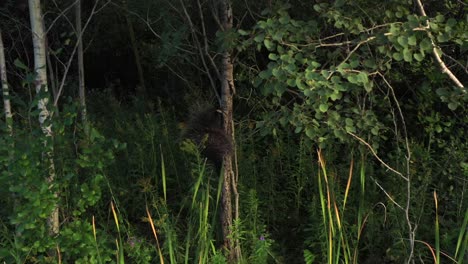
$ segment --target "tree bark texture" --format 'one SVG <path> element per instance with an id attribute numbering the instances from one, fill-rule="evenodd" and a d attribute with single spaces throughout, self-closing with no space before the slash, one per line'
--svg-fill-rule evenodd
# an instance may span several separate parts
<path id="1" fill-rule="evenodd" d="M 0 78 L 2 86 L 3 102 L 4 106 L 5 118 L 7 126 L 7 130 L 10 135 L 11 136 L 13 132 L 12 122 L 12 118 L 11 105 L 9 97 L 9 88 L 7 80 L 6 64 L 4 50 L 4 46 L 3 42 L 1 28 L 0 30 Z"/>
<path id="2" fill-rule="evenodd" d="M 232 198 L 233 190 L 237 189 L 233 170 L 232 153 L 224 154 L 223 160 L 224 166 L 222 197 L 221 221 L 223 233 L 224 245 L 228 253 L 228 263 L 236 263 L 240 258 L 240 248 L 236 244 L 231 235 L 233 224 L 233 217 Z M 227 136 L 234 142 L 233 133 L 233 97 L 235 90 L 233 75 L 233 66 L 229 49 L 222 52 L 220 69 L 221 81 L 221 109 L 223 113 L 223 128 Z M 233 22 L 231 5 L 228 0 L 220 0 L 219 5 L 219 13 L 222 30 L 225 31 L 232 29 Z"/>
<path id="3" fill-rule="evenodd" d="M 79 98 L 81 109 L 81 117 L 83 125 L 86 126 L 87 122 L 86 98 L 85 93 L 85 81 L 84 72 L 83 49 L 82 36 L 81 13 L 81 0 L 76 2 L 75 11 L 75 23 L 76 31 L 78 42 L 77 52 L 78 62 L 78 67 L 79 89 Z"/>
<path id="4" fill-rule="evenodd" d="M 38 101 L 39 117 L 39 123 L 45 136 L 43 157 L 43 161 L 48 163 L 49 168 L 47 180 L 50 186 L 52 186 L 55 179 L 55 170 L 53 158 L 52 131 L 52 126 L 50 122 L 51 115 L 48 109 L 48 105 L 49 99 L 47 81 L 45 37 L 44 24 L 41 9 L 40 0 L 29 0 L 29 4 L 30 20 L 33 40 L 34 52 L 34 68 L 36 75 L 34 86 L 37 94 L 41 96 Z M 59 233 L 59 218 L 58 205 L 56 205 L 48 219 L 49 233 L 52 237 Z M 53 193 L 57 197 L 57 193 Z"/>

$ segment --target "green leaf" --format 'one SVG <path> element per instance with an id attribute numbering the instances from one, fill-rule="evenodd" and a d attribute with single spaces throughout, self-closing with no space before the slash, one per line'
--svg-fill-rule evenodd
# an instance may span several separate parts
<path id="1" fill-rule="evenodd" d="M 415 35 L 410 35 L 412 36 L 408 37 L 408 44 L 412 46 L 416 46 L 417 42 L 417 39 Z"/>
<path id="2" fill-rule="evenodd" d="M 437 15 L 435 19 L 436 19 L 436 21 L 440 23 L 444 22 L 445 19 L 443 15 L 439 14 L 440 15 Z"/>
<path id="3" fill-rule="evenodd" d="M 278 32 L 274 32 L 276 33 L 272 35 L 272 39 L 277 41 L 281 41 L 283 37 L 284 33 L 283 31 L 276 31 Z"/>
<path id="4" fill-rule="evenodd" d="M 351 83 L 357 84 L 358 83 L 358 79 L 356 75 L 355 74 L 351 74 L 347 76 L 347 80 Z"/>
<path id="5" fill-rule="evenodd" d="M 275 46 L 274 42 L 272 42 L 272 41 L 268 39 L 264 39 L 264 42 L 263 40 L 265 47 L 269 50 L 274 50 Z"/>
<path id="6" fill-rule="evenodd" d="M 315 134 L 313 129 L 311 128 L 313 127 L 308 127 L 305 129 L 305 133 L 309 138 L 313 139 L 311 138 L 314 138 Z"/>
<path id="7" fill-rule="evenodd" d="M 438 31 L 439 29 L 439 28 L 438 24 L 437 24 L 433 22 L 429 22 L 429 25 L 431 29 Z"/>
<path id="8" fill-rule="evenodd" d="M 28 71 L 29 69 L 25 64 L 18 59 L 15 59 L 14 61 L 14 65 L 19 68 L 23 70 Z"/>
<path id="9" fill-rule="evenodd" d="M 276 61 L 278 59 L 278 55 L 274 53 L 270 53 L 268 57 L 270 60 Z"/>
<path id="10" fill-rule="evenodd" d="M 324 103 L 322 103 L 321 105 L 320 103 L 319 110 L 324 113 L 327 112 L 328 108 L 328 104 Z"/>
<path id="11" fill-rule="evenodd" d="M 371 92 L 373 87 L 373 82 L 366 82 L 368 83 L 364 83 L 364 87 L 367 92 Z"/>
<path id="12" fill-rule="evenodd" d="M 238 32 L 240 35 L 245 36 L 249 35 L 249 32 L 241 29 L 239 29 Z"/>
<path id="13" fill-rule="evenodd" d="M 252 84 L 255 88 L 258 88 L 262 82 L 263 81 L 261 77 L 257 76 L 259 77 L 255 77 Z"/>
<path id="14" fill-rule="evenodd" d="M 412 54 L 411 50 L 410 50 L 406 48 L 403 51 L 403 56 L 405 61 L 407 62 L 411 62 L 412 60 Z"/>
<path id="15" fill-rule="evenodd" d="M 449 18 L 446 23 L 446 27 L 452 28 L 455 27 L 457 23 L 456 19 L 452 18 Z"/>
<path id="16" fill-rule="evenodd" d="M 366 59 L 363 64 L 364 64 L 364 66 L 368 67 L 366 68 L 376 69 L 377 66 L 374 60 L 372 59 Z"/>
<path id="17" fill-rule="evenodd" d="M 265 36 L 265 34 L 261 33 L 263 34 L 260 34 L 254 37 L 254 41 L 258 43 L 262 42 L 264 40 Z"/>
<path id="18" fill-rule="evenodd" d="M 291 73 L 295 73 L 297 70 L 297 66 L 295 64 L 291 63 L 286 66 L 286 70 Z"/>
<path id="19" fill-rule="evenodd" d="M 393 53 L 392 57 L 396 60 L 399 61 L 401 61 L 403 58 L 402 54 L 398 52 L 394 52 L 396 53 Z"/>
<path id="20" fill-rule="evenodd" d="M 296 78 L 296 85 L 299 89 L 304 90 L 308 88 L 302 81 L 300 78 Z"/>
<path id="21" fill-rule="evenodd" d="M 330 99 L 333 101 L 335 101 L 342 98 L 342 93 L 336 91 L 330 95 Z"/>
<path id="22" fill-rule="evenodd" d="M 458 107 L 458 103 L 452 102 L 451 101 L 448 105 L 448 108 L 453 111 L 454 109 L 455 111 Z"/>
<path id="23" fill-rule="evenodd" d="M 420 62 L 424 59 L 424 55 L 419 53 L 414 53 L 413 56 L 416 60 Z"/>
<path id="24" fill-rule="evenodd" d="M 438 42 L 447 42 L 449 40 L 449 36 L 445 33 L 440 33 L 442 34 L 438 34 L 437 39 Z"/>
<path id="25" fill-rule="evenodd" d="M 284 25 L 285 24 L 289 23 L 290 19 L 289 16 L 283 16 L 279 18 L 279 22 Z"/>
<path id="26" fill-rule="evenodd" d="M 262 71 L 259 73 L 259 77 L 262 79 L 267 79 L 271 77 L 272 75 L 272 73 L 271 69 L 267 69 L 267 70 Z"/>
<path id="27" fill-rule="evenodd" d="M 431 41 L 427 38 L 423 39 L 420 43 L 420 48 L 422 51 L 426 51 L 431 50 L 432 46 Z"/>
<path id="28" fill-rule="evenodd" d="M 356 58 L 352 59 L 350 59 L 349 62 L 350 67 L 353 69 L 359 66 L 359 60 Z"/>
<path id="29" fill-rule="evenodd" d="M 355 126 L 345 126 L 345 129 L 347 132 L 354 133 L 356 132 L 356 130 Z"/>
<path id="30" fill-rule="evenodd" d="M 408 43 L 408 38 L 405 36 L 400 36 L 397 38 L 397 42 L 403 47 L 407 47 Z"/>
<path id="31" fill-rule="evenodd" d="M 360 83 L 365 84 L 369 82 L 368 78 L 368 74 L 364 72 L 360 72 L 357 76 L 357 79 Z"/>

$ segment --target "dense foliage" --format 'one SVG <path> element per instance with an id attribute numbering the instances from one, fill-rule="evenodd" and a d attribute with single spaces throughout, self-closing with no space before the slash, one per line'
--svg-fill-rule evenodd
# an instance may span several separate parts
<path id="1" fill-rule="evenodd" d="M 462 1 L 320 1 L 232 1 L 236 30 L 219 32 L 214 14 L 217 1 L 177 1 L 155 0 L 121 1 L 82 1 L 87 94 L 88 122 L 83 124 L 78 99 L 78 75 L 74 60 L 77 37 L 73 23 L 75 1 L 43 1 L 48 40 L 50 93 L 34 93 L 33 53 L 26 1 L 8 1 L 0 5 L 0 27 L 4 43 L 13 115 L 12 135 L 2 114 L 0 144 L 0 263 L 227 263 L 221 243 L 221 226 L 219 222 L 221 179 L 216 167 L 205 159 L 196 143 L 183 139 L 193 113 L 218 103 L 217 92 L 219 84 L 213 70 L 223 50 L 232 50 L 236 86 L 235 109 L 235 164 L 240 202 L 239 218 L 234 221 L 232 239 L 240 241 L 243 263 L 468 263 L 468 115 L 467 94 L 468 5 Z M 38 123 L 38 100 L 51 96 L 53 139 L 45 138 Z M 46 219 L 57 204 L 60 209 L 60 234 L 50 237 Z M 47 180 L 51 164 L 43 149 L 52 151 L 56 180 L 51 184 Z"/>

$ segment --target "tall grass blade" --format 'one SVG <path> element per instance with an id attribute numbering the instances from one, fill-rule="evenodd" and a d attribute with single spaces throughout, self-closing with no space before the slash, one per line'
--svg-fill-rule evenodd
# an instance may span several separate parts
<path id="1" fill-rule="evenodd" d="M 117 212 L 116 212 L 113 201 L 112 203 L 111 201 L 111 208 L 116 226 L 118 231 L 118 235 L 119 237 L 120 238 L 116 239 L 117 251 L 117 263 L 122 264 L 126 263 L 125 262 L 124 256 L 124 252 L 121 235 Z"/>
<path id="2" fill-rule="evenodd" d="M 468 207 L 465 212 L 464 220 L 459 235 L 456 248 L 455 257 L 458 261 L 458 263 L 462 263 L 463 261 L 464 256 L 468 250 L 468 227 L 467 229 L 468 223 Z M 460 253 L 460 255 L 457 254 Z"/>
<path id="3" fill-rule="evenodd" d="M 162 253 L 160 246 L 159 241 L 157 234 L 152 217 L 150 212 L 148 208 L 148 206 L 146 206 L 146 210 L 148 218 L 149 221 L 152 229 L 153 234 L 155 238 L 157 244 L 157 248 L 160 261 L 161 264 L 164 264 L 164 261 Z"/>
<path id="4" fill-rule="evenodd" d="M 166 178 L 166 174 L 164 158 L 161 145 L 160 144 L 161 162 L 161 174 L 162 178 L 163 190 L 164 200 L 166 204 L 167 202 L 167 195 Z"/>
<path id="5" fill-rule="evenodd" d="M 435 190 L 433 194 L 434 195 L 435 209 L 435 214 L 436 212 L 435 219 L 435 241 L 436 259 L 436 263 L 439 264 L 440 262 L 440 245 L 439 226 L 438 209 L 438 205 L 437 194 Z"/>

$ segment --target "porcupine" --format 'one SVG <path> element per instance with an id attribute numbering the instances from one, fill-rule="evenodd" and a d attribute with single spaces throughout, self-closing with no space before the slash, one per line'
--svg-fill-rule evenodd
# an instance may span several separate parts
<path id="1" fill-rule="evenodd" d="M 221 170 L 224 155 L 231 153 L 232 149 L 232 143 L 231 141 L 222 128 L 222 114 L 220 110 L 217 110 L 213 107 L 207 107 L 201 110 L 196 111 L 192 114 L 187 124 L 185 134 L 184 132 L 184 137 L 191 139 L 195 143 L 200 146 L 200 150 L 202 155 L 207 158 L 207 160 L 213 164 L 217 171 Z"/>

